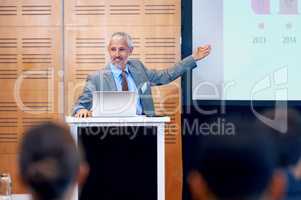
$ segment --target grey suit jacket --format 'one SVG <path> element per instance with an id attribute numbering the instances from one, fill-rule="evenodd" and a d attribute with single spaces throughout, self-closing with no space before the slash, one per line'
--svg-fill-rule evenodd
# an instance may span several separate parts
<path id="1" fill-rule="evenodd" d="M 150 87 L 156 85 L 160 85 L 169 83 L 177 78 L 186 72 L 196 67 L 196 63 L 192 56 L 189 56 L 176 64 L 172 67 L 168 69 L 164 70 L 152 70 L 148 69 L 138 60 L 128 60 L 129 67 L 129 71 L 131 74 L 137 87 L 139 96 L 140 96 L 142 107 L 144 114 L 149 116 L 155 114 L 154 109 L 153 100 Z M 84 108 L 90 110 L 92 107 L 92 93 L 95 91 L 116 91 L 117 89 L 109 64 L 103 69 L 88 76 L 82 95 L 78 99 L 77 103 L 73 106 L 73 115 L 80 109 Z"/>

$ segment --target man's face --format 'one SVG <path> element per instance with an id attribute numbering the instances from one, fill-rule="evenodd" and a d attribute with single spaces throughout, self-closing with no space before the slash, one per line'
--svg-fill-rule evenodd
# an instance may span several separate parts
<path id="1" fill-rule="evenodd" d="M 108 51 L 110 55 L 111 61 L 114 65 L 122 67 L 122 66 L 124 67 L 127 62 L 128 58 L 131 54 L 133 49 L 128 47 L 126 40 L 120 37 L 113 37 L 110 42 L 108 47 Z"/>

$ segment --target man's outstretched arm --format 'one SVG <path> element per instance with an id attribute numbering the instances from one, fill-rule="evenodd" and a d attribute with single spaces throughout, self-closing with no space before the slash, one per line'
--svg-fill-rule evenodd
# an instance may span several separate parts
<path id="1" fill-rule="evenodd" d="M 151 85 L 158 85 L 167 84 L 181 76 L 186 72 L 196 67 L 197 66 L 196 61 L 200 60 L 206 57 L 210 54 L 211 49 L 210 45 L 206 45 L 204 46 L 198 47 L 193 53 L 191 56 L 189 56 L 177 63 L 172 67 L 167 69 L 161 70 L 152 70 L 145 68 L 146 73 Z"/>

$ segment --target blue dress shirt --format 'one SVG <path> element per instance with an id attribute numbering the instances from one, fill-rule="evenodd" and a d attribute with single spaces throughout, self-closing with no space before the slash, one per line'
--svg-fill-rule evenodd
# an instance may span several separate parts
<path id="1" fill-rule="evenodd" d="M 129 91 L 133 91 L 137 93 L 137 97 L 138 97 L 136 105 L 136 111 L 138 115 L 142 114 L 142 107 L 140 99 L 138 92 L 138 90 L 132 76 L 129 71 L 128 69 L 129 67 L 127 63 L 125 70 L 128 84 L 128 89 Z M 115 66 L 114 64 L 110 63 L 110 67 L 113 75 L 116 86 L 118 91 L 122 91 L 122 72 L 121 68 Z"/>

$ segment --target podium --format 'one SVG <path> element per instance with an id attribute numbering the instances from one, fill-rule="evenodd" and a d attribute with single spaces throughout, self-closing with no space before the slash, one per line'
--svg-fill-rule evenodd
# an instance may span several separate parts
<path id="1" fill-rule="evenodd" d="M 82 192 L 87 194 L 99 192 L 99 195 L 112 189 L 112 194 L 118 194 L 123 190 L 120 194 L 125 199 L 127 199 L 127 193 L 133 195 L 128 198 L 135 199 L 141 199 L 139 192 L 150 198 L 155 192 L 157 200 L 165 200 L 165 148 L 164 129 L 165 123 L 170 121 L 170 117 L 148 117 L 144 116 L 128 117 L 110 117 L 76 118 L 68 116 L 65 119 L 70 128 L 72 134 L 76 142 L 80 139 L 86 153 L 86 157 L 91 169 L 91 173 L 86 185 Z M 75 190 L 73 200 L 79 200 L 78 190 Z M 88 197 L 82 197 L 79 199 L 88 199 Z M 113 185 L 112 188 L 107 188 L 109 185 Z M 142 197 L 144 200 L 148 198 Z M 97 199 L 102 198 L 93 197 Z M 156 166 L 151 165 L 156 164 Z"/>

